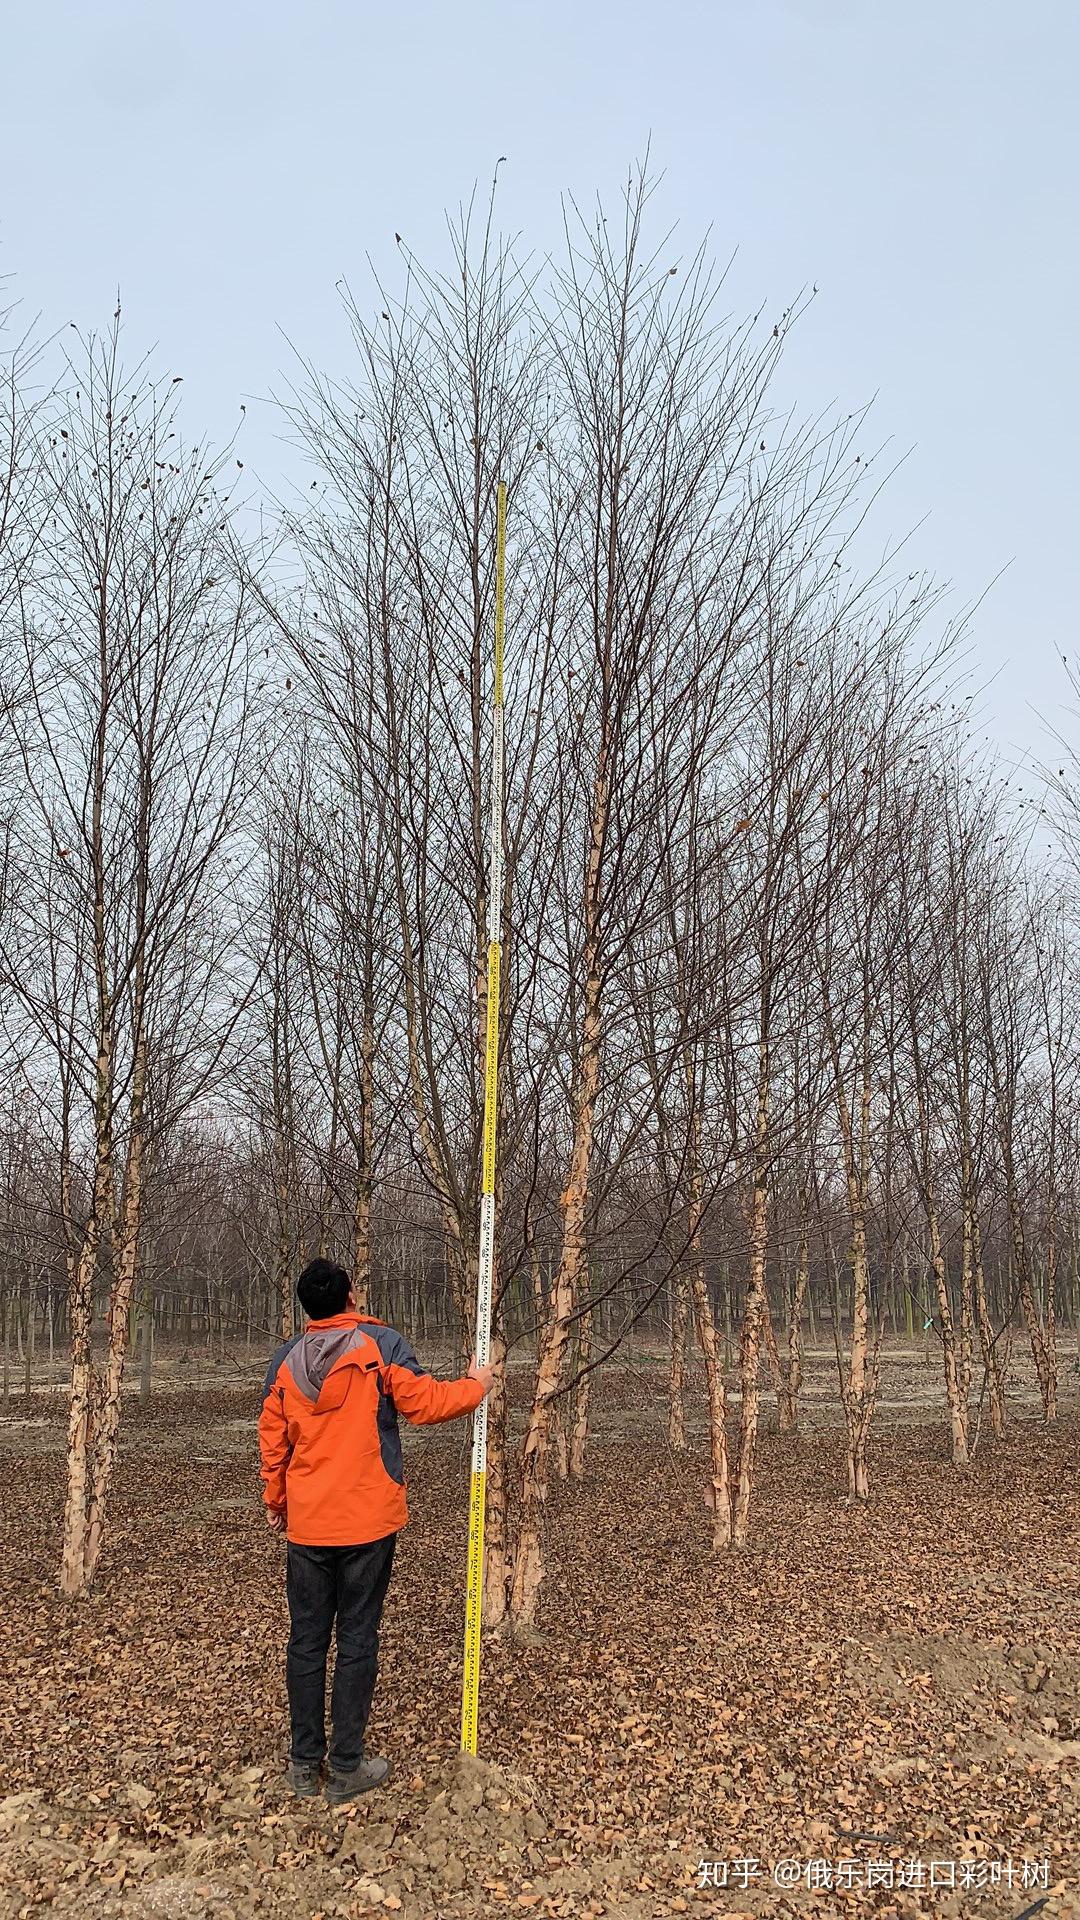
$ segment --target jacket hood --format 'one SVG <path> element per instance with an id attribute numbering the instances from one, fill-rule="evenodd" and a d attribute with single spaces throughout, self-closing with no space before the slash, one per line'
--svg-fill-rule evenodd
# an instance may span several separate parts
<path id="1" fill-rule="evenodd" d="M 324 1398 L 324 1388 L 333 1369 L 367 1343 L 355 1317 L 335 1316 L 334 1321 L 311 1324 L 289 1356 L 288 1365 L 299 1391 L 316 1403 L 318 1411 L 326 1411 L 340 1403 L 348 1383 L 342 1380 L 340 1393 L 331 1387 Z M 377 1365 L 377 1357 L 369 1363 Z"/>

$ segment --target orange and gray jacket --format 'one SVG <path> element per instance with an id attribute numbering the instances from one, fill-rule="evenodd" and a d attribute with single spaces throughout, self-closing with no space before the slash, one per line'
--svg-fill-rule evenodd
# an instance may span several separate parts
<path id="1" fill-rule="evenodd" d="M 484 1396 L 481 1383 L 467 1377 L 442 1383 L 422 1368 L 404 1336 L 369 1316 L 348 1312 L 313 1322 L 274 1353 L 267 1374 L 258 1432 L 265 1503 L 270 1510 L 287 1512 L 287 1539 L 300 1546 L 361 1545 L 400 1530 L 408 1517 L 397 1412 L 416 1425 L 441 1422 L 473 1410 Z"/>

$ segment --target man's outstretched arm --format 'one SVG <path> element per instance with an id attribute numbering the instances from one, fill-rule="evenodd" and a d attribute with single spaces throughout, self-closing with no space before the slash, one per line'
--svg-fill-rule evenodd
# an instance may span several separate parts
<path id="1" fill-rule="evenodd" d="M 408 1342 L 399 1335 L 389 1362 L 384 1368 L 384 1382 L 397 1409 L 413 1424 L 433 1424 L 449 1420 L 474 1410 L 490 1390 L 494 1377 L 494 1369 L 489 1365 L 481 1367 L 474 1356 L 467 1373 L 454 1381 L 438 1381 L 422 1367 Z"/>

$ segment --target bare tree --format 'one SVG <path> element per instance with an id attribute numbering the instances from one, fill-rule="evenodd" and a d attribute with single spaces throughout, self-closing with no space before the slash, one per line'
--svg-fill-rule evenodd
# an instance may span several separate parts
<path id="1" fill-rule="evenodd" d="M 179 1111 L 207 1087 L 230 1027 L 230 851 L 251 770 L 248 659 L 252 614 L 223 497 L 202 448 L 182 449 L 169 382 L 122 372 L 118 318 L 104 340 L 87 342 L 62 391 L 38 424 L 33 455 L 42 531 L 21 597 L 20 633 L 27 698 L 15 724 L 25 783 L 16 825 L 20 887 L 1 964 L 36 1060 L 54 1062 L 53 1106 L 68 1257 L 72 1354 L 67 1496 L 60 1580 L 66 1594 L 83 1592 L 97 1567 L 116 1450 L 148 1157 Z M 107 1338 L 100 1362 L 91 1340 L 98 1276 L 108 1286 Z"/>

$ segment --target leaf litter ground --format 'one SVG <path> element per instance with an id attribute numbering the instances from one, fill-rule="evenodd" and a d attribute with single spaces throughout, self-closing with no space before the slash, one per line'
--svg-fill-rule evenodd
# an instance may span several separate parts
<path id="1" fill-rule="evenodd" d="M 113 1920 L 355 1920 L 374 1914 L 424 1920 L 510 1913 L 640 1920 L 678 1914 L 1080 1917 L 1080 1499 L 1080 1425 L 1073 1410 L 1049 1433 L 1024 1415 L 1004 1445 L 984 1444 L 966 1481 L 950 1470 L 937 1424 L 907 1424 L 878 1434 L 870 1509 L 844 1507 L 839 1434 L 817 1426 L 804 1441 L 762 1436 L 754 1545 L 735 1559 L 709 1553 L 699 1417 L 686 1455 L 672 1456 L 658 1431 L 662 1397 L 656 1373 L 622 1368 L 605 1379 L 586 1482 L 554 1490 L 549 1517 L 550 1572 L 539 1630 L 522 1644 L 489 1637 L 484 1658 L 480 1762 L 457 1756 L 467 1475 L 465 1427 L 409 1436 L 412 1524 L 403 1537 L 383 1630 L 382 1671 L 369 1743 L 395 1766 L 390 1787 L 349 1809 L 293 1800 L 285 1790 L 283 1555 L 257 1508 L 250 1386 L 166 1388 L 128 1412 L 106 1564 L 92 1600 L 69 1607 L 53 1587 L 64 1474 L 61 1403 L 42 1394 L 2 1423 L 3 1751 L 0 1808 L 0 1915 Z M 1049 1860 L 1050 1890 L 778 1890 L 770 1876 L 778 1860 Z M 727 1889 L 698 1887 L 702 1860 L 730 1862 Z"/>

